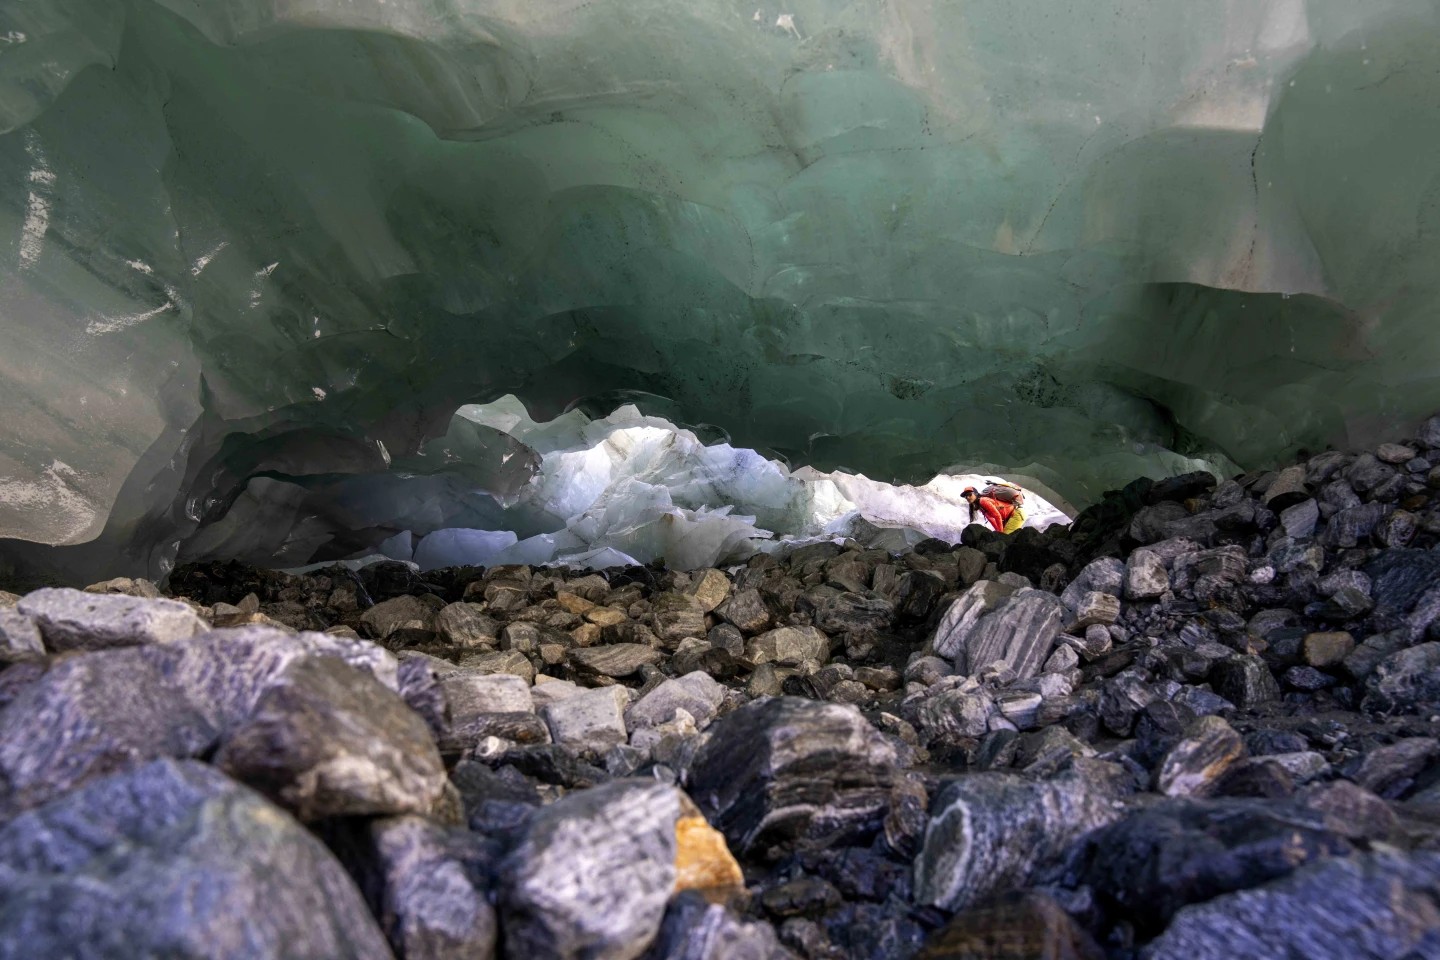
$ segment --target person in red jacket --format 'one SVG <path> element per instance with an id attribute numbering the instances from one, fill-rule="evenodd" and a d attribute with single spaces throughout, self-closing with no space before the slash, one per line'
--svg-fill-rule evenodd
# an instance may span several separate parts
<path id="1" fill-rule="evenodd" d="M 977 515 L 982 517 L 997 532 L 1007 534 L 1013 532 L 1023 526 L 1025 517 L 1020 507 L 1023 502 L 1023 494 L 1017 493 L 1013 503 L 997 497 L 983 496 L 973 487 L 967 487 L 961 492 L 969 507 L 971 523 L 978 522 Z"/>

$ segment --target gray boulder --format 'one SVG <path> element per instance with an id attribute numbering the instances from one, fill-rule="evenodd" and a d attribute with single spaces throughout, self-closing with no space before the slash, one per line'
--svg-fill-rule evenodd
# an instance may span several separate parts
<path id="1" fill-rule="evenodd" d="M 27 594 L 15 607 L 18 612 L 31 618 L 38 626 L 48 649 L 53 652 L 76 650 L 95 650 L 113 647 L 182 641 L 206 631 L 207 626 L 190 607 L 173 600 L 137 598 L 118 594 L 99 594 L 64 588 L 46 588 Z"/>
<path id="2" fill-rule="evenodd" d="M 0 826 L 0 959 L 18 960 L 42 957 L 165 957 L 180 960 L 244 960 L 321 957 L 385 960 L 393 955 L 353 882 L 321 842 L 262 797 L 199 763 L 158 760 L 133 770 L 110 775 Z"/>
<path id="3" fill-rule="evenodd" d="M 629 702 L 625 689 L 617 685 L 584 690 L 566 698 L 550 703 L 541 709 L 541 715 L 548 727 L 554 742 L 568 745 L 576 749 L 602 753 L 609 748 L 628 740 L 623 711 Z"/>
<path id="4" fill-rule="evenodd" d="M 17 655 L 34 654 L 41 654 L 45 652 L 40 631 L 33 619 L 10 608 L 0 608 L 0 661 L 10 660 Z"/>
<path id="5" fill-rule="evenodd" d="M 966 639 L 966 663 L 961 672 L 975 673 L 998 661 L 1007 663 L 1019 679 L 1035 676 L 1049 655 L 1065 623 L 1067 612 L 1063 603 L 1051 593 L 1024 587 L 1015 593 L 1001 606 L 981 619 Z"/>
<path id="6" fill-rule="evenodd" d="M 441 760 L 425 722 L 397 695 L 370 676 L 334 658 L 303 659 L 289 665 L 258 701 L 252 714 L 226 738 L 215 759 L 216 765 L 241 781 L 257 788 L 306 821 L 331 816 L 430 812 L 440 798 L 447 781 Z"/>
<path id="7" fill-rule="evenodd" d="M 1123 593 L 1126 568 L 1124 562 L 1112 557 L 1103 557 L 1095 560 L 1088 564 L 1062 592 L 1061 599 L 1072 612 L 1076 611 L 1082 598 L 1089 592 L 1098 592 L 1118 597 Z"/>
<path id="8" fill-rule="evenodd" d="M 695 671 L 676 679 L 665 680 L 630 707 L 626 714 L 627 723 L 632 730 L 658 726 L 673 719 L 677 709 L 683 709 L 694 719 L 698 728 L 703 729 L 714 719 L 724 698 L 725 689 L 706 673 Z"/>
<path id="9" fill-rule="evenodd" d="M 1014 587 L 996 581 L 982 580 L 974 584 L 949 605 L 931 641 L 931 647 L 938 656 L 953 660 L 963 654 L 969 635 L 982 618 L 996 609 L 1014 592 Z"/>
<path id="10" fill-rule="evenodd" d="M 689 769 L 688 786 L 692 797 L 737 852 L 764 856 L 773 851 L 821 847 L 872 831 L 883 819 L 897 771 L 897 749 L 853 707 L 789 697 L 777 697 L 745 705 L 714 724 Z"/>
<path id="11" fill-rule="evenodd" d="M 824 663 L 829 657 L 829 638 L 820 630 L 813 627 L 796 627 L 786 626 L 769 631 L 749 641 L 746 645 L 746 656 L 753 663 L 772 663 L 793 666 L 806 662 Z"/>
<path id="12" fill-rule="evenodd" d="M 1144 951 L 1145 960 L 1193 960 L 1200 957 L 1303 957 L 1309 960 L 1349 960 L 1360 957 L 1394 960 L 1440 956 L 1440 855 L 1433 852 L 1404 853 L 1389 850 L 1315 862 L 1271 884 L 1218 897 L 1180 910 L 1168 928 Z"/>
<path id="13" fill-rule="evenodd" d="M 682 811 L 682 794 L 676 788 L 649 780 L 622 780 L 570 794 L 532 815 L 522 837 L 501 865 L 499 899 L 506 957 L 516 960 L 544 957 L 559 960 L 632 960 L 645 952 L 659 931 L 676 879 L 676 825 Z"/>

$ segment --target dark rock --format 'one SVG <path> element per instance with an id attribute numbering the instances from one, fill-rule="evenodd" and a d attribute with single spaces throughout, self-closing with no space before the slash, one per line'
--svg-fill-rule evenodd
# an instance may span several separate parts
<path id="1" fill-rule="evenodd" d="M 709 903 L 697 892 L 684 892 L 672 899 L 667 909 L 659 934 L 642 960 L 793 960 L 794 955 L 781 945 L 770 924 L 744 922 L 724 906 Z"/>
<path id="2" fill-rule="evenodd" d="M 89 783 L 0 827 L 0 957 L 175 957 L 223 960 L 293 957 L 391 958 L 391 952 L 355 885 L 325 847 L 291 818 L 258 795 L 199 763 L 160 760 Z"/>
<path id="3" fill-rule="evenodd" d="M 1394 834 L 1399 820 L 1390 805 L 1370 791 L 1346 780 L 1337 780 L 1327 783 L 1308 786 L 1295 798 L 1301 805 L 1320 816 L 1326 829 L 1352 840 L 1386 840 Z"/>
<path id="4" fill-rule="evenodd" d="M 1296 465 L 1286 468 L 1279 473 L 1266 490 L 1263 499 L 1266 507 L 1274 511 L 1282 511 L 1306 499 L 1309 495 L 1306 485 L 1307 472 L 1305 467 Z"/>
<path id="5" fill-rule="evenodd" d="M 496 621 L 482 612 L 479 604 L 461 602 L 447 605 L 436 614 L 433 628 L 447 643 L 462 647 L 492 647 L 497 643 L 500 628 Z"/>
<path id="6" fill-rule="evenodd" d="M 838 905 L 843 900 L 840 892 L 824 880 L 816 877 L 802 875 L 765 890 L 760 896 L 760 904 L 770 916 L 782 919 L 793 916 L 808 916 L 815 917 Z"/>
<path id="7" fill-rule="evenodd" d="M 765 630 L 771 623 L 771 615 L 758 590 L 751 587 L 737 589 L 729 598 L 715 609 L 715 614 L 726 622 L 733 625 L 746 634 L 753 634 Z"/>
<path id="8" fill-rule="evenodd" d="M 821 600 L 816 606 L 814 623 L 819 629 L 831 633 L 888 629 L 894 616 L 894 608 L 889 602 L 877 597 L 864 596 L 856 593 L 844 593 Z"/>
<path id="9" fill-rule="evenodd" d="M 305 820 L 338 815 L 428 813 L 438 801 L 446 783 L 443 765 L 425 722 L 396 694 L 367 674 L 333 658 L 311 658 L 291 663 L 259 700 L 251 716 L 226 737 L 215 759 L 216 765 L 238 779 L 258 789 Z"/>
<path id="10" fill-rule="evenodd" d="M 1382 797 L 1392 799 L 1402 794 L 1413 782 L 1413 778 L 1435 757 L 1440 754 L 1440 741 L 1427 737 L 1411 737 L 1370 751 L 1354 765 L 1346 768 L 1345 773 L 1359 785 Z"/>
<path id="11" fill-rule="evenodd" d="M 1212 669 L 1211 680 L 1217 693 L 1241 709 L 1248 709 L 1279 698 L 1279 687 L 1262 659 L 1252 656 L 1238 656 L 1217 662 Z"/>
<path id="12" fill-rule="evenodd" d="M 206 631 L 206 626 L 189 606 L 173 600 L 136 598 L 117 594 L 99 594 L 64 588 L 46 588 L 29 593 L 16 604 L 16 612 L 30 618 L 38 627 L 48 650 L 55 652 L 75 650 L 96 650 L 120 646 L 181 642 Z"/>
<path id="13" fill-rule="evenodd" d="M 1099 705 L 1099 717 L 1104 726 L 1117 736 L 1129 736 L 1133 730 L 1137 714 L 1159 696 L 1154 689 L 1135 673 L 1127 672 L 1114 677 L 1105 683 L 1102 689 Z"/>
<path id="14" fill-rule="evenodd" d="M 1103 960 L 1104 954 L 1089 934 L 1074 921 L 1053 898 L 1040 891 L 1011 892 L 963 911 L 928 939 L 916 960 Z"/>
<path id="15" fill-rule="evenodd" d="M 1091 836 L 1083 878 L 1108 905 L 1146 934 L 1154 935 L 1180 908 L 1229 892 L 1255 886 L 1287 874 L 1307 861 L 1351 853 L 1351 843 L 1326 829 L 1318 817 L 1305 815 L 1304 811 L 1280 809 L 1260 800 L 1225 799 L 1205 800 L 1168 800 L 1140 809 Z"/>
<path id="16" fill-rule="evenodd" d="M 1231 894 L 1181 910 L 1167 930 L 1148 947 L 1148 960 L 1194 960 L 1199 957 L 1304 957 L 1308 960 L 1351 960 L 1356 957 L 1413 958 L 1440 956 L 1440 854 L 1387 851 L 1319 861 L 1265 886 Z"/>
<path id="17" fill-rule="evenodd" d="M 539 957 L 567 958 L 638 957 L 655 939 L 676 881 L 676 824 L 682 813 L 682 794 L 673 787 L 650 780 L 622 780 L 571 794 L 535 813 L 499 870 L 499 901 L 506 957 L 523 960 Z"/>
<path id="18" fill-rule="evenodd" d="M 1244 741 L 1249 754 L 1257 756 L 1305 751 L 1309 749 L 1309 742 L 1305 737 L 1292 731 L 1288 731 L 1263 728 L 1245 735 Z"/>
<path id="19" fill-rule="evenodd" d="M 1219 717 L 1208 716 L 1197 719 L 1187 726 L 1182 736 L 1164 758 L 1156 772 L 1156 789 L 1167 796 L 1206 796 L 1215 791 L 1218 781 L 1245 753 L 1243 739 L 1231 726 Z"/>
<path id="20" fill-rule="evenodd" d="M 932 571 L 917 571 L 904 572 L 898 579 L 898 601 L 895 607 L 896 616 L 900 621 L 907 622 L 923 621 L 927 618 L 946 588 L 945 579 L 939 574 Z"/>
<path id="21" fill-rule="evenodd" d="M 1292 796 L 1295 790 L 1295 782 L 1289 770 L 1280 759 L 1266 758 L 1246 758 L 1233 764 L 1221 775 L 1212 792 L 1214 796 L 1229 797 L 1285 798 Z M 1309 754 L 1304 756 L 1324 760 L 1317 754 Z"/>
<path id="22" fill-rule="evenodd" d="M 519 773 L 544 783 L 571 789 L 584 789 L 613 779 L 603 769 L 583 761 L 568 746 L 557 744 L 508 748 L 494 757 L 481 757 L 477 751 L 476 759 L 495 766 L 511 766 Z"/>
<path id="23" fill-rule="evenodd" d="M 1288 669 L 1283 673 L 1282 678 L 1285 686 L 1292 690 L 1304 693 L 1312 693 L 1332 687 L 1338 682 L 1335 677 L 1308 666 L 1296 666 Z"/>
<path id="24" fill-rule="evenodd" d="M 687 787 L 709 820 L 725 834 L 734 850 L 752 856 L 766 856 L 771 849 L 816 848 L 872 833 L 880 826 L 896 775 L 897 751 L 854 708 L 790 698 L 776 698 L 747 705 L 717 721 L 690 768 Z"/>
<path id="25" fill-rule="evenodd" d="M 342 852 L 353 874 L 357 875 L 397 956 L 412 960 L 481 960 L 494 956 L 498 930 L 495 912 L 488 899 L 488 883 L 495 853 L 489 843 L 468 831 L 445 829 L 424 818 L 407 816 L 372 820 L 359 830 L 364 837 Z"/>
<path id="26" fill-rule="evenodd" d="M 1400 709 L 1440 699 L 1440 643 L 1430 642 L 1397 651 L 1383 658 L 1366 680 L 1366 707 L 1381 709 Z"/>
<path id="27" fill-rule="evenodd" d="M 360 619 L 362 633 L 376 639 L 387 639 L 401 629 L 433 630 L 436 617 L 444 605 L 438 598 L 428 594 L 420 597 L 405 595 L 383 601 L 368 609 Z"/>
<path id="28" fill-rule="evenodd" d="M 944 787 L 936 798 L 922 851 L 915 865 L 916 901 L 954 911 L 968 908 L 992 896 L 1025 887 L 1042 878 L 1077 841 L 1116 818 L 1118 787 L 1104 778 L 1075 775 L 1047 782 L 1033 782 L 1010 774 L 988 773 L 962 776 Z"/>
<path id="29" fill-rule="evenodd" d="M 461 760 L 451 774 L 451 780 L 461 796 L 464 812 L 471 829 L 485 835 L 504 836 L 519 828 L 540 805 L 541 799 L 535 786 L 514 768 L 506 767 L 498 771 L 475 761 Z"/>

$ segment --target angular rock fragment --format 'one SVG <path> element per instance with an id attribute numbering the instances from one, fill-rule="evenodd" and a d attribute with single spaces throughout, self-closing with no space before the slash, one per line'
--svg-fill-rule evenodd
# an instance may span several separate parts
<path id="1" fill-rule="evenodd" d="M 746 634 L 753 634 L 764 630 L 771 624 L 771 615 L 758 590 L 752 587 L 745 587 L 736 590 L 729 598 L 716 607 L 714 613 L 727 623 L 732 624 Z"/>
<path id="2" fill-rule="evenodd" d="M 259 700 L 252 714 L 226 738 L 214 760 L 218 767 L 276 800 L 303 820 L 346 815 L 428 813 L 438 801 L 446 783 L 444 769 L 427 726 L 399 697 L 368 675 L 333 658 L 312 658 L 293 662 Z"/>
<path id="3" fill-rule="evenodd" d="M 43 654 L 45 650 L 39 628 L 31 618 L 10 608 L 0 608 L 0 662 L 10 660 L 18 655 L 33 654 Z"/>
<path id="4" fill-rule="evenodd" d="M 688 772 L 688 787 L 697 804 L 735 849 L 749 856 L 767 856 L 773 851 L 821 847 L 875 831 L 882 820 L 897 767 L 896 749 L 852 707 L 779 697 L 743 706 L 714 724 Z"/>
<path id="5" fill-rule="evenodd" d="M 1246 752 L 1242 737 L 1220 717 L 1206 716 L 1193 721 L 1185 730 L 1183 736 L 1165 756 L 1156 773 L 1156 789 L 1167 796 L 1205 796 L 1213 792 L 1222 777 Z"/>
<path id="6" fill-rule="evenodd" d="M 724 698 L 725 689 L 707 674 L 695 671 L 676 679 L 665 680 L 631 706 L 626 713 L 626 722 L 632 730 L 660 725 L 673 719 L 677 710 L 683 709 L 692 717 L 699 728 L 704 729 L 714 718 Z"/>
<path id="7" fill-rule="evenodd" d="M 671 646 L 686 637 L 704 637 L 706 632 L 705 619 L 706 610 L 696 597 L 675 593 L 660 593 L 651 600 L 651 616 L 656 636 Z"/>
<path id="8" fill-rule="evenodd" d="M 984 773 L 962 776 L 945 787 L 935 799 L 922 850 L 914 865 L 916 902 L 957 912 L 1003 892 L 1024 888 L 1056 864 L 1074 843 L 1117 818 L 1118 788 L 1102 777 L 1075 776 L 1048 782 L 1034 782 L 1010 774 Z"/>
<path id="9" fill-rule="evenodd" d="M 967 590 L 948 607 L 931 641 L 931 645 L 938 656 L 954 660 L 964 652 L 969 635 L 983 617 L 996 609 L 1014 592 L 1014 587 L 991 580 L 984 580 L 976 583 Z"/>
<path id="10" fill-rule="evenodd" d="M 672 900 L 665 915 L 661 930 L 643 960 L 795 960 L 796 956 L 779 942 L 772 925 L 761 922 L 746 922 L 721 905 L 708 903 L 698 893 L 682 893 Z"/>
<path id="11" fill-rule="evenodd" d="M 1357 957 L 1414 958 L 1440 956 L 1440 854 L 1429 852 L 1407 854 L 1392 850 L 1331 859 L 1311 864 L 1275 882 L 1184 908 L 1147 950 L 1147 960 L 1190 960 L 1209 956 L 1304 957 L 1308 960 L 1352 960 Z"/>
<path id="12" fill-rule="evenodd" d="M 388 960 L 393 954 L 349 876 L 320 841 L 258 794 L 197 763 L 158 760 L 135 769 L 104 777 L 0 827 L 0 957 L 186 957 L 243 960 L 270 957 L 345 957 L 360 960 Z"/>
<path id="13" fill-rule="evenodd" d="M 830 641 L 827 635 L 814 627 L 781 627 L 754 638 L 746 644 L 746 657 L 753 663 L 773 663 L 794 667 L 805 662 L 823 663 L 828 659 L 830 651 Z"/>
<path id="14" fill-rule="evenodd" d="M 893 605 L 882 598 L 852 593 L 843 593 L 823 600 L 817 606 L 815 614 L 815 626 L 828 633 L 839 633 L 870 630 L 883 630 L 890 626 L 895 613 Z"/>
<path id="15" fill-rule="evenodd" d="M 568 745 L 577 750 L 602 753 L 611 746 L 625 742 L 627 738 L 624 711 L 629 702 L 625 689 L 617 685 L 581 691 L 572 696 L 551 703 L 541 709 L 541 714 L 555 742 Z"/>
<path id="16" fill-rule="evenodd" d="M 1131 600 L 1146 600 L 1158 598 L 1169 589 L 1169 578 L 1163 561 L 1154 552 L 1147 550 L 1136 550 L 1130 557 L 1126 565 L 1125 596 Z"/>
<path id="17" fill-rule="evenodd" d="M 1007 893 L 988 902 L 962 911 L 932 935 L 918 955 L 916 960 L 1102 960 L 1104 953 L 1089 934 L 1072 919 L 1052 897 L 1037 891 Z"/>
<path id="18" fill-rule="evenodd" d="M 461 602 L 447 605 L 435 615 L 434 630 L 449 644 L 464 647 L 493 647 L 498 641 L 499 626 L 495 620 L 482 612 L 479 604 Z"/>
<path id="19" fill-rule="evenodd" d="M 618 678 L 629 676 L 639 671 L 642 666 L 660 663 L 665 656 L 659 651 L 642 644 L 618 643 L 597 647 L 572 649 L 567 655 L 570 662 L 579 672 L 605 677 Z"/>
<path id="20" fill-rule="evenodd" d="M 32 619 L 39 628 L 47 648 L 53 652 L 76 650 L 96 650 L 114 647 L 182 641 L 206 631 L 206 626 L 188 605 L 171 600 L 135 598 L 118 594 L 96 594 L 65 588 L 46 588 L 27 594 L 16 606 L 16 611 Z"/>
<path id="21" fill-rule="evenodd" d="M 1001 606 L 981 619 L 966 639 L 966 658 L 967 672 L 974 674 L 998 661 L 1003 661 L 1022 679 L 1036 675 L 1049 655 L 1065 621 L 1067 608 L 1053 594 L 1025 587 L 1016 592 Z"/>
<path id="22" fill-rule="evenodd" d="M 643 954 L 658 933 L 676 881 L 676 825 L 682 814 L 682 793 L 673 787 L 646 780 L 622 780 L 570 794 L 531 816 L 522 837 L 501 865 L 499 900 L 505 955 L 513 960 L 604 958 L 630 960 Z"/>

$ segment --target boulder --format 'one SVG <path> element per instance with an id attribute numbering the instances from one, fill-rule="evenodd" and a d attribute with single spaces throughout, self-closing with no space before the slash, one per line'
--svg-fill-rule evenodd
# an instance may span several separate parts
<path id="1" fill-rule="evenodd" d="M 1001 606 L 981 619 L 967 637 L 965 653 L 966 667 L 963 672 L 976 673 L 999 660 L 1007 663 L 1019 679 L 1035 676 L 1049 655 L 1064 625 L 1067 612 L 1062 602 L 1051 593 L 1024 587 L 1015 593 Z"/>
<path id="2" fill-rule="evenodd" d="M 657 726 L 673 719 L 677 710 L 683 709 L 693 718 L 698 728 L 703 729 L 714 719 L 724 698 L 725 689 L 707 674 L 695 671 L 676 679 L 666 679 L 631 706 L 626 713 L 626 722 L 631 730 Z"/>
<path id="3" fill-rule="evenodd" d="M 534 814 L 500 869 L 499 903 L 506 957 L 516 960 L 537 958 L 631 960 L 644 953 L 658 933 L 676 882 L 676 825 L 682 814 L 682 795 L 678 789 L 650 780 L 622 780 L 570 794 Z"/>
<path id="4" fill-rule="evenodd" d="M 787 626 L 772 630 L 750 640 L 746 645 L 746 657 L 753 663 L 775 663 L 780 665 L 795 666 L 807 662 L 822 664 L 829 658 L 830 642 L 825 633 L 814 627 L 793 627 Z"/>
<path id="5" fill-rule="evenodd" d="M 982 580 L 974 584 L 949 605 L 931 640 L 931 646 L 937 655 L 954 661 L 963 655 L 969 635 L 982 618 L 996 609 L 1014 592 L 1014 587 L 992 580 Z"/>
<path id="6" fill-rule="evenodd" d="M 709 821 L 724 833 L 732 848 L 752 857 L 788 850 L 821 847 L 874 833 L 882 821 L 897 772 L 897 749 L 853 707 L 787 697 L 779 697 L 747 704 L 716 722 L 689 769 L 688 784 L 692 796 Z"/>
<path id="7" fill-rule="evenodd" d="M 624 687 L 608 686 L 581 691 L 572 696 L 548 704 L 540 711 L 554 741 L 578 750 L 602 753 L 611 746 L 626 742 L 627 736 L 624 711 L 629 701 Z"/>
<path id="8" fill-rule="evenodd" d="M 288 666 L 258 701 L 252 714 L 225 738 L 215 758 L 216 765 L 239 780 L 257 788 L 305 821 L 332 816 L 431 812 L 447 784 L 444 769 L 426 723 L 396 694 L 367 674 L 331 657 L 301 659 Z"/>
<path id="9" fill-rule="evenodd" d="M 665 658 L 660 651 L 645 645 L 629 643 L 618 643 L 599 647 L 571 649 L 567 655 L 570 662 L 579 673 L 615 678 L 630 676 L 639 671 L 642 666 L 657 664 Z"/>
<path id="10" fill-rule="evenodd" d="M 324 957 L 388 960 L 392 953 L 350 877 L 321 842 L 261 796 L 201 764 L 166 759 L 98 779 L 0 827 L 0 958 L 69 957 L 161 957 L 253 960 L 257 958 Z"/>
<path id="11" fill-rule="evenodd" d="M 174 600 L 137 598 L 119 594 L 99 594 L 64 588 L 46 588 L 27 594 L 16 606 L 15 611 L 35 621 L 49 651 L 96 650 L 114 647 L 183 641 L 206 631 L 208 627 L 189 606 Z"/>

